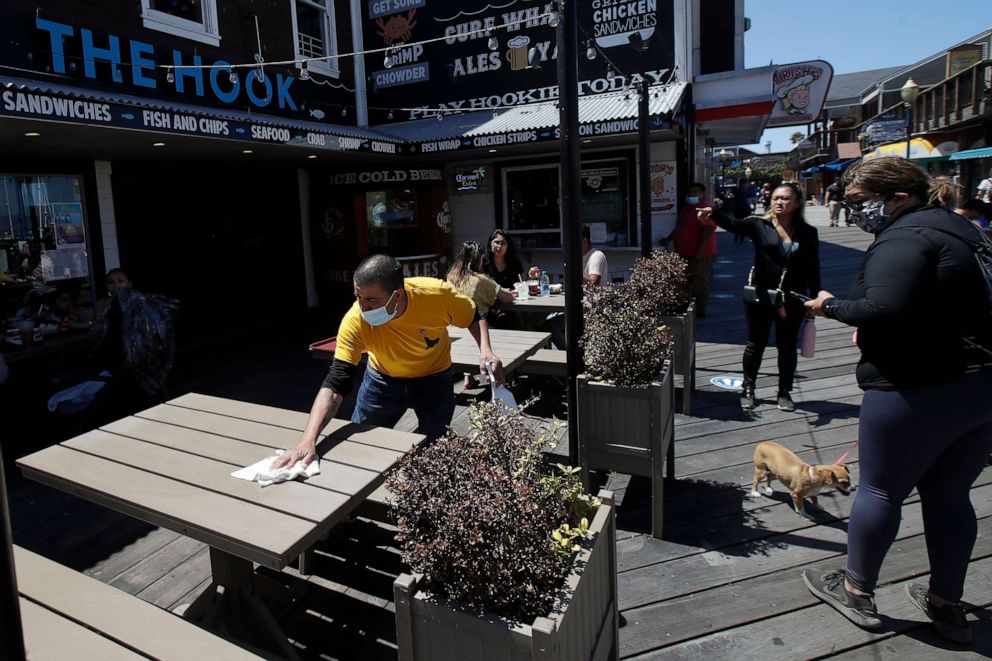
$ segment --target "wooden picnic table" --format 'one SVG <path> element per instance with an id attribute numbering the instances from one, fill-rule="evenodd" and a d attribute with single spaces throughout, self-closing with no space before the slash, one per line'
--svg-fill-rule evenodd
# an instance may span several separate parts
<path id="1" fill-rule="evenodd" d="M 523 300 L 515 299 L 511 302 L 507 303 L 500 303 L 501 308 L 508 311 L 539 313 L 545 314 L 565 311 L 565 296 L 562 294 L 554 294 L 547 296 L 531 296 Z"/>
<path id="2" fill-rule="evenodd" d="M 538 350 L 549 346 L 551 333 L 543 332 L 525 331 L 490 328 L 490 340 L 493 350 L 503 363 L 505 373 L 509 373 L 518 368 L 524 361 Z M 456 371 L 477 372 L 479 365 L 479 348 L 471 334 L 467 329 L 449 326 L 448 333 L 452 343 L 451 347 L 452 369 Z M 318 359 L 329 360 L 333 358 L 337 338 L 329 338 L 312 343 L 309 348 L 312 356 Z"/>
<path id="3" fill-rule="evenodd" d="M 420 435 L 332 419 L 318 443 L 321 473 L 303 482 L 295 481 L 265 487 L 229 476 L 232 471 L 258 461 L 298 442 L 308 414 L 191 393 L 17 460 L 26 477 L 209 544 L 213 584 L 186 610 L 186 616 L 243 640 L 259 640 L 292 659 L 295 654 L 259 593 L 267 593 L 286 600 L 288 588 L 254 573 L 253 562 L 279 571 L 307 551 L 329 530 L 346 517 L 384 482 L 384 473 L 425 439 Z"/>

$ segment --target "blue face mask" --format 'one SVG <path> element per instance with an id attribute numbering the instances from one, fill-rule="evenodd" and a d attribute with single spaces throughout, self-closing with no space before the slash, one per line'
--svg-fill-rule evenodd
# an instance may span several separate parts
<path id="1" fill-rule="evenodd" d="M 384 325 L 396 317 L 399 305 L 392 313 L 386 311 L 396 292 L 394 291 L 387 300 L 385 304 L 381 307 L 368 310 L 361 310 L 362 319 L 371 326 L 375 327 Z"/>
<path id="2" fill-rule="evenodd" d="M 696 196 L 687 196 L 685 199 L 686 203 L 691 204 L 699 204 L 700 202 L 700 197 Z"/>

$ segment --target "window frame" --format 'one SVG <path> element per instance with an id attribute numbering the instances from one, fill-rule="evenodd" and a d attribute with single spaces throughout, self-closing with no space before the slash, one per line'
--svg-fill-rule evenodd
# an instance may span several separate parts
<path id="1" fill-rule="evenodd" d="M 302 63 L 298 61 L 306 58 L 308 71 L 334 78 L 340 78 L 340 68 L 337 59 L 313 61 L 307 58 L 300 50 L 300 34 L 298 26 L 297 9 L 297 3 L 302 3 L 315 9 L 324 11 L 325 47 L 325 55 L 338 55 L 338 41 L 336 27 L 336 18 L 334 6 L 334 0 L 290 0 L 293 34 L 294 59 L 298 60 L 295 67 L 302 70 Z"/>
<path id="2" fill-rule="evenodd" d="M 221 41 L 218 19 L 216 0 L 201 0 L 201 9 L 203 17 L 202 23 L 189 20 L 152 8 L 152 0 L 141 0 L 141 15 L 144 27 L 150 29 L 213 46 L 219 46 Z"/>

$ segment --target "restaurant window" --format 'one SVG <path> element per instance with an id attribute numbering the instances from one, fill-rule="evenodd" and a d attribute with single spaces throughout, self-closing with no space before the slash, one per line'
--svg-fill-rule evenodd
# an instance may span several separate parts
<path id="1" fill-rule="evenodd" d="M 416 214 L 416 192 L 410 189 L 387 189 L 389 190 L 371 191 L 365 193 L 366 216 L 369 233 L 369 247 L 374 252 L 380 252 L 396 256 L 406 254 L 412 246 L 417 244 L 418 236 L 418 220 Z"/>
<path id="2" fill-rule="evenodd" d="M 0 270 L 3 274 L 2 318 L 8 317 L 30 302 L 29 292 L 39 292 L 38 301 L 54 287 L 66 286 L 77 290 L 82 283 L 68 281 L 88 279 L 90 273 L 81 182 L 80 177 L 55 175 L 48 176 L 0 175 Z"/>
<path id="3" fill-rule="evenodd" d="M 295 59 L 307 59 L 308 70 L 335 77 L 339 75 L 337 60 L 327 60 L 313 59 L 337 54 L 337 44 L 333 4 L 333 0 L 291 0 L 294 31 Z M 296 68 L 303 68 L 300 63 Z"/>
<path id="4" fill-rule="evenodd" d="M 561 214 L 559 206 L 559 187 L 560 167 L 556 164 L 505 168 L 503 172 L 504 207 L 504 225 L 522 249 L 558 248 L 562 247 L 561 230 Z M 582 220 L 594 230 L 593 242 L 597 244 L 624 247 L 632 245 L 630 227 L 628 161 L 621 159 L 584 162 L 580 173 L 581 181 L 580 203 Z"/>
<path id="5" fill-rule="evenodd" d="M 217 17 L 216 0 L 142 0 L 142 16 L 144 27 L 214 46 L 221 44 Z"/>

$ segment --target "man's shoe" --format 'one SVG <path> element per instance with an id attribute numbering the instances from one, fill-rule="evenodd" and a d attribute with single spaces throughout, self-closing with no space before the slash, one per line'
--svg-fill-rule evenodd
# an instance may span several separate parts
<path id="1" fill-rule="evenodd" d="M 912 603 L 931 619 L 935 628 L 942 636 L 951 641 L 960 644 L 969 644 L 973 642 L 973 636 L 963 609 L 960 605 L 948 605 L 938 606 L 929 600 L 927 587 L 914 583 L 908 583 L 906 587 L 906 592 Z"/>
<path id="2" fill-rule="evenodd" d="M 802 572 L 803 579 L 811 593 L 819 599 L 839 612 L 845 617 L 858 626 L 867 629 L 878 629 L 882 623 L 877 614 L 877 610 L 873 598 L 869 596 L 854 595 L 847 590 L 844 584 L 845 577 L 843 571 L 824 572 L 814 569 L 807 569 Z"/>
<path id="3" fill-rule="evenodd" d="M 743 388 L 740 399 L 741 408 L 745 410 L 754 410 L 756 403 L 755 398 L 754 387 L 746 384 Z"/>
<path id="4" fill-rule="evenodd" d="M 796 407 L 788 391 L 779 391 L 777 399 L 777 408 L 783 411 L 790 412 L 795 411 Z"/>

